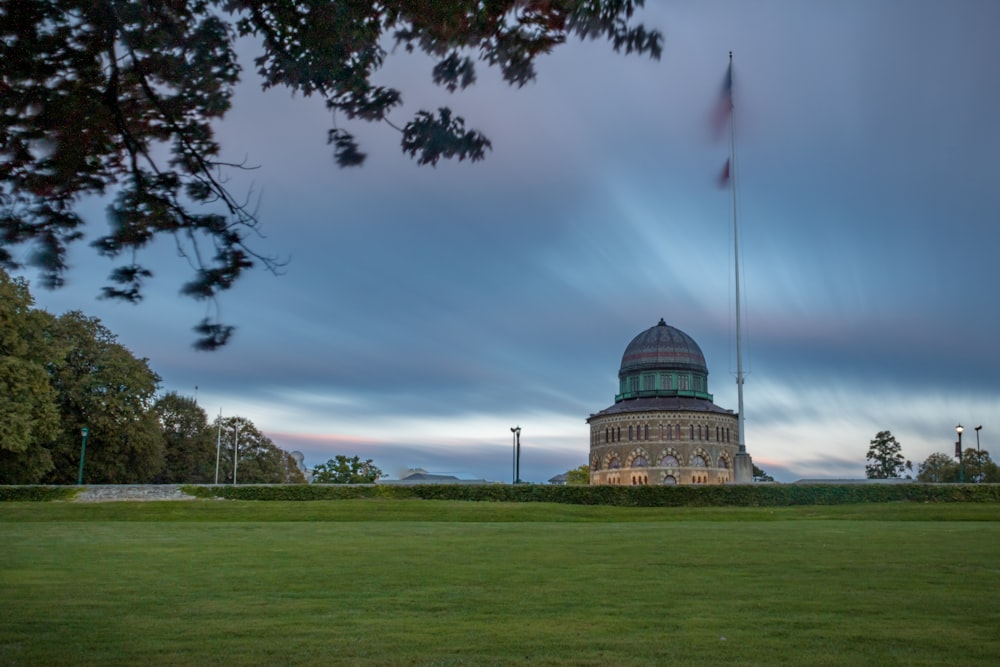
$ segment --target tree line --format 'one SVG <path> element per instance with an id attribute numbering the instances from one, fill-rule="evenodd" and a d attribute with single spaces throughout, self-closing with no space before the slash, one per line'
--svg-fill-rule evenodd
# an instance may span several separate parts
<path id="1" fill-rule="evenodd" d="M 992 460 L 988 451 L 980 448 L 966 448 L 959 457 L 954 458 L 944 453 L 933 453 L 923 462 L 919 464 L 916 480 L 921 482 L 936 483 L 1000 483 L 1000 467 Z M 866 478 L 873 479 L 912 478 L 907 472 L 913 469 L 913 464 L 902 455 L 902 446 L 889 431 L 880 431 L 871 442 L 867 455 Z"/>
<path id="2" fill-rule="evenodd" d="M 148 359 L 135 357 L 99 319 L 74 310 L 59 316 L 35 308 L 27 281 L 0 270 L 0 484 L 72 484 L 81 479 L 85 483 L 213 483 L 218 472 L 220 483 L 232 482 L 234 469 L 239 483 L 304 483 L 306 479 L 293 457 L 260 432 L 249 419 L 238 417 L 216 418 L 212 423 L 194 399 L 171 392 L 158 396 L 160 377 L 150 368 Z"/>

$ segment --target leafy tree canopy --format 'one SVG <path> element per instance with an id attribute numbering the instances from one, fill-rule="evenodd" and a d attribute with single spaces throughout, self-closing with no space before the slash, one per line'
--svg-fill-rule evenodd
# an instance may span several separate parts
<path id="1" fill-rule="evenodd" d="M 275 270 L 279 263 L 252 250 L 246 242 L 260 224 L 250 204 L 226 190 L 226 170 L 243 166 L 224 160 L 212 126 L 227 114 L 241 67 L 233 45 L 239 35 L 258 40 L 264 51 L 253 63 L 266 88 L 279 86 L 324 99 L 333 116 L 327 138 L 339 166 L 360 166 L 366 156 L 347 128 L 351 121 L 378 121 L 400 132 L 402 150 L 422 164 L 435 165 L 441 158 L 480 161 L 492 144 L 447 108 L 420 110 L 408 121 L 392 116 L 402 103 L 402 91 L 376 84 L 372 80 L 394 48 L 427 53 L 433 58 L 432 81 L 451 92 L 474 84 L 476 61 L 499 69 L 506 82 L 519 87 L 535 79 L 534 60 L 572 37 L 608 40 L 615 50 L 660 56 L 662 35 L 629 22 L 644 0 L 450 0 L 349 2 L 328 0 L 0 0 L 0 67 L 3 73 L 0 110 L 0 262 L 9 268 L 19 266 L 9 248 L 27 243 L 35 248 L 29 262 L 39 267 L 48 286 L 63 284 L 67 246 L 83 237 L 78 204 L 85 196 L 116 193 L 108 209 L 109 233 L 93 243 L 100 254 L 124 260 L 111 274 L 104 296 L 138 302 L 150 273 L 136 254 L 159 235 L 170 235 L 195 268 L 182 293 L 212 302 L 255 262 Z M 199 348 L 211 349 L 225 343 L 234 329 L 207 317 L 197 328 Z"/>
<path id="2" fill-rule="evenodd" d="M 966 482 L 981 483 L 1000 483 L 1000 468 L 992 460 L 988 451 L 969 447 L 964 450 L 961 463 L 963 467 L 962 476 Z"/>
<path id="3" fill-rule="evenodd" d="M 305 478 L 291 454 L 275 445 L 272 440 L 258 430 L 251 420 L 241 417 L 217 418 L 211 429 L 219 432 L 220 452 L 220 483 L 233 483 L 234 479 L 237 484 L 255 484 L 306 483 Z"/>
<path id="4" fill-rule="evenodd" d="M 45 446 L 58 430 L 59 417 L 56 405 L 56 394 L 50 384 L 47 363 L 54 348 L 43 331 L 38 329 L 46 320 L 31 308 L 33 301 L 25 281 L 11 278 L 0 269 L 0 483 L 37 483 L 52 467 L 51 455 Z"/>
<path id="5" fill-rule="evenodd" d="M 158 399 L 153 407 L 159 422 L 163 439 L 164 467 L 157 479 L 158 483 L 214 483 L 218 439 L 218 431 L 210 428 L 206 414 L 192 397 L 182 396 L 175 392 L 169 392 Z"/>
<path id="6" fill-rule="evenodd" d="M 344 455 L 338 455 L 323 464 L 318 465 L 313 468 L 312 482 L 324 484 L 356 484 L 373 483 L 384 475 L 383 471 L 376 466 L 371 459 L 361 460 L 359 456 L 348 457 Z"/>
<path id="7" fill-rule="evenodd" d="M 931 454 L 924 462 L 919 464 L 918 469 L 917 480 L 922 482 L 933 483 L 949 483 L 958 481 L 958 464 L 949 455 L 939 452 Z"/>
<path id="8" fill-rule="evenodd" d="M 585 464 L 566 472 L 566 481 L 567 485 L 590 485 L 590 469 L 589 465 Z"/>
<path id="9" fill-rule="evenodd" d="M 65 354 L 53 362 L 51 383 L 58 395 L 61 422 L 58 434 L 51 446 L 54 468 L 48 480 L 54 483 L 74 483 L 77 478 L 81 446 L 81 428 L 86 425 L 89 429 L 83 480 L 90 483 L 138 483 L 151 481 L 163 466 L 161 433 L 153 408 L 160 377 L 148 367 L 148 359 L 136 357 L 117 341 L 117 337 L 96 318 L 88 317 L 77 311 L 71 311 L 54 320 L 54 335 L 64 344 Z"/>
<path id="10" fill-rule="evenodd" d="M 987 450 L 968 448 L 963 451 L 961 464 L 956 458 L 944 453 L 933 453 L 923 462 L 918 465 L 917 481 L 932 483 L 957 483 L 961 479 L 966 482 L 977 483 L 1000 483 L 1000 467 L 991 458 Z"/>
<path id="11" fill-rule="evenodd" d="M 870 447 L 866 456 L 868 463 L 865 467 L 866 477 L 870 479 L 879 479 L 902 478 L 906 470 L 912 470 L 912 463 L 904 458 L 901 452 L 901 445 L 889 431 L 880 431 L 870 443 Z"/>
<path id="12" fill-rule="evenodd" d="M 753 464 L 752 473 L 753 481 L 758 482 L 775 482 L 774 478 L 768 474 L 762 469 Z"/>

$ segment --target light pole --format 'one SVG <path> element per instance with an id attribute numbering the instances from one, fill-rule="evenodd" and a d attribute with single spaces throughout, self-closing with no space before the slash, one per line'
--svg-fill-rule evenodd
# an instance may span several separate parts
<path id="1" fill-rule="evenodd" d="M 982 424 L 975 427 L 977 443 L 977 483 L 981 481 L 982 473 L 982 460 L 981 455 L 979 433 L 982 428 Z"/>
<path id="2" fill-rule="evenodd" d="M 513 483 L 515 484 L 520 482 L 519 477 L 519 436 L 522 429 L 518 426 L 511 428 L 513 443 L 513 471 L 512 475 Z"/>
<path id="3" fill-rule="evenodd" d="M 956 431 L 958 436 L 958 440 L 956 443 L 956 456 L 959 461 L 959 483 L 964 483 L 964 470 L 962 450 L 962 434 L 964 430 L 961 424 L 956 426 Z"/>
<path id="4" fill-rule="evenodd" d="M 235 421 L 235 426 L 234 447 L 233 460 L 233 484 L 236 485 L 237 483 L 237 472 L 238 450 L 239 426 L 239 421 Z"/>
<path id="5" fill-rule="evenodd" d="M 83 472 L 84 468 L 85 450 L 87 439 L 89 432 L 88 426 L 84 425 L 81 430 L 82 441 L 81 454 L 78 476 L 78 485 L 82 485 Z"/>
<path id="6" fill-rule="evenodd" d="M 221 439 L 222 417 L 222 412 L 220 407 L 219 419 L 218 417 L 217 442 L 217 456 L 215 472 L 215 484 L 218 485 L 219 473 L 219 468 L 221 452 Z"/>

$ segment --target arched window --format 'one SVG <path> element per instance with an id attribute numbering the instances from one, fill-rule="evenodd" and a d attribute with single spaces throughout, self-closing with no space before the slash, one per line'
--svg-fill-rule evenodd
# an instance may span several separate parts
<path id="1" fill-rule="evenodd" d="M 632 468 L 646 467 L 648 466 L 648 462 L 645 456 L 640 455 L 634 458 L 631 465 Z"/>
<path id="2" fill-rule="evenodd" d="M 644 426 L 644 438 L 642 439 L 648 440 L 649 438 L 649 425 L 647 424 L 645 425 Z"/>
<path id="3" fill-rule="evenodd" d="M 660 459 L 659 465 L 662 467 L 679 467 L 679 462 L 677 458 L 671 454 L 667 454 Z"/>
<path id="4" fill-rule="evenodd" d="M 675 477 L 671 475 L 667 475 L 663 480 L 663 484 L 666 485 L 676 485 L 677 481 Z"/>
<path id="5" fill-rule="evenodd" d="M 707 463 L 705 459 L 700 455 L 695 455 L 690 462 L 693 467 L 707 467 Z"/>
<path id="6" fill-rule="evenodd" d="M 728 460 L 724 457 L 720 457 L 719 461 L 718 462 L 718 468 L 723 469 L 727 469 L 729 468 L 729 464 Z"/>
<path id="7" fill-rule="evenodd" d="M 616 470 L 621 468 L 620 460 L 615 456 L 610 459 L 608 463 L 608 469 Z"/>
<path id="8" fill-rule="evenodd" d="M 633 440 L 633 426 L 629 424 L 628 431 L 628 440 L 631 441 Z"/>
<path id="9" fill-rule="evenodd" d="M 693 441 L 695 437 L 694 432 L 694 424 L 690 425 L 690 434 L 689 439 Z"/>

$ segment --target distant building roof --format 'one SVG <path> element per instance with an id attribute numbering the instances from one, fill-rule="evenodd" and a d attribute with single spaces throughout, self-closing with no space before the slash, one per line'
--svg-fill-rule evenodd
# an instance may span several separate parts
<path id="1" fill-rule="evenodd" d="M 377 480 L 377 484 L 390 485 L 436 484 L 490 484 L 487 480 L 482 479 L 466 480 L 461 479 L 452 475 L 444 475 L 429 473 L 425 471 L 419 470 L 403 475 L 399 480 L 383 479 Z"/>
<path id="2" fill-rule="evenodd" d="M 912 483 L 916 480 L 899 478 L 881 479 L 853 478 L 808 478 L 795 481 L 794 484 L 891 484 Z"/>
<path id="3" fill-rule="evenodd" d="M 567 477 L 566 473 L 562 473 L 552 477 L 548 481 L 549 484 L 563 485 L 567 484 Z"/>

